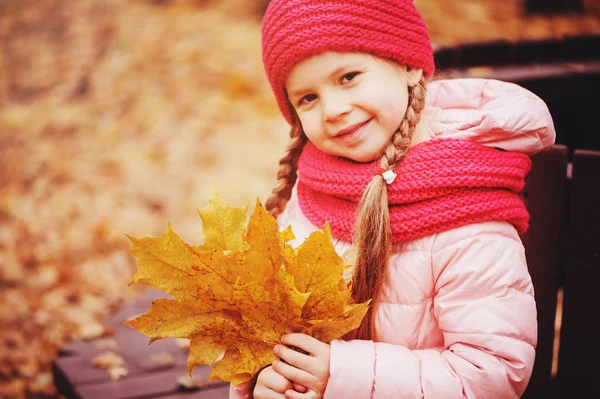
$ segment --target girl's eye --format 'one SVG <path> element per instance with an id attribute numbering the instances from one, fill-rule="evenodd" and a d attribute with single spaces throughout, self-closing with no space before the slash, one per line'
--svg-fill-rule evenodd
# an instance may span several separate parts
<path id="1" fill-rule="evenodd" d="M 300 105 L 312 102 L 313 101 L 316 99 L 316 95 L 312 94 L 310 94 L 305 96 L 300 99 L 299 104 Z"/>
<path id="2" fill-rule="evenodd" d="M 359 73 L 360 72 L 351 72 L 342 76 L 341 81 L 341 83 L 345 83 L 353 80 Z"/>

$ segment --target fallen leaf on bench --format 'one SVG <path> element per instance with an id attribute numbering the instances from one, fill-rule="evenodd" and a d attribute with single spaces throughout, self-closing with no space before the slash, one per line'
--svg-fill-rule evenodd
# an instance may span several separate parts
<path id="1" fill-rule="evenodd" d="M 111 367 L 107 369 L 109 376 L 112 381 L 116 381 L 120 379 L 122 377 L 127 375 L 128 373 L 127 369 L 123 367 Z"/>
<path id="2" fill-rule="evenodd" d="M 187 390 L 196 390 L 204 387 L 208 384 L 204 379 L 198 376 L 180 375 L 176 380 L 179 386 Z"/>
<path id="3" fill-rule="evenodd" d="M 343 273 L 348 267 L 335 251 L 328 225 L 313 233 L 296 249 L 288 243 L 295 238 L 290 228 L 280 232 L 276 219 L 268 213 L 258 200 L 251 216 L 247 222 L 247 208 L 232 208 L 215 193 L 208 206 L 199 211 L 203 224 L 203 246 L 189 246 L 169 226 L 163 237 L 130 238 L 133 244 L 132 251 L 137 261 L 137 270 L 130 283 L 141 282 L 171 295 L 174 299 L 161 298 L 153 301 L 150 311 L 125 323 L 150 337 L 150 343 L 158 339 L 170 337 L 191 339 L 187 365 L 190 374 L 198 364 L 212 365 L 209 381 L 216 379 L 237 384 L 248 380 L 276 358 L 272 350 L 284 334 L 291 332 L 306 333 L 324 342 L 330 342 L 357 328 L 368 310 L 369 302 L 360 304 L 354 303 L 349 286 L 343 278 Z"/>
<path id="4" fill-rule="evenodd" d="M 83 339 L 88 340 L 96 338 L 103 336 L 105 332 L 105 328 L 102 324 L 98 323 L 90 323 L 80 327 L 79 334 L 79 338 Z"/>
<path id="5" fill-rule="evenodd" d="M 111 351 L 108 351 L 97 355 L 90 360 L 90 364 L 96 367 L 103 368 L 107 368 L 105 369 L 121 366 L 125 363 L 123 357 Z"/>
<path id="6" fill-rule="evenodd" d="M 175 366 L 175 356 L 168 352 L 161 352 L 157 353 L 153 353 L 142 359 L 139 359 L 137 363 L 139 367 L 146 371 L 153 371 L 171 368 Z"/>
<path id="7" fill-rule="evenodd" d="M 95 348 L 100 350 L 104 350 L 117 349 L 118 347 L 118 343 L 115 338 L 100 338 L 96 340 L 95 339 L 94 344 Z"/>

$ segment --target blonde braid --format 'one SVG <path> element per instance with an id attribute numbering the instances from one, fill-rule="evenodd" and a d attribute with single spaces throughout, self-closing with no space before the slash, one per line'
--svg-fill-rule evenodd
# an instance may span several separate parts
<path id="1" fill-rule="evenodd" d="M 422 77 L 421 80 L 415 87 L 409 87 L 409 101 L 406 114 L 397 130 L 393 136 L 391 142 L 385 149 L 380 162 L 380 167 L 387 170 L 391 170 L 395 169 L 400 161 L 405 157 L 413 136 L 415 129 L 419 123 L 421 118 L 421 113 L 425 105 L 426 80 Z"/>
<path id="2" fill-rule="evenodd" d="M 367 187 L 361 198 L 358 208 L 354 234 L 354 243 L 357 250 L 357 256 L 352 284 L 353 298 L 358 302 L 364 302 L 372 299 L 371 306 L 360 327 L 346 336 L 347 339 L 376 339 L 376 332 L 374 326 L 374 320 L 375 310 L 378 305 L 387 266 L 391 253 L 391 245 L 392 241 L 388 203 L 388 193 L 387 186 L 382 176 L 376 175 Z M 426 81 L 423 77 L 417 86 L 409 88 L 409 101 L 406 114 L 397 130 L 392 137 L 391 141 L 386 147 L 380 161 L 380 167 L 387 170 L 394 170 L 407 153 L 414 131 L 420 120 L 425 103 Z"/>
<path id="3" fill-rule="evenodd" d="M 272 215 L 276 217 L 283 212 L 287 203 L 291 197 L 292 190 L 297 178 L 297 171 L 298 159 L 307 140 L 306 136 L 303 131 L 300 122 L 296 121 L 290 131 L 290 140 L 286 149 L 286 154 L 279 160 L 279 170 L 277 174 L 277 181 L 270 196 L 265 203 L 265 207 Z"/>

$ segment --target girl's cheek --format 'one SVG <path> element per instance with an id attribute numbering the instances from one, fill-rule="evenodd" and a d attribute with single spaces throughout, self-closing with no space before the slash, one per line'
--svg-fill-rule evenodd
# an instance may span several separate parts
<path id="1" fill-rule="evenodd" d="M 320 125 L 316 119 L 316 115 L 315 115 L 311 117 L 300 118 L 301 124 L 304 132 L 307 136 L 310 139 L 315 137 Z"/>

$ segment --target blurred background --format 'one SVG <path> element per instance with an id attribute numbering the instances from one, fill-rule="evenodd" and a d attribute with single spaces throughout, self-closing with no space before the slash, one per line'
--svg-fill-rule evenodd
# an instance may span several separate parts
<path id="1" fill-rule="evenodd" d="M 162 235 L 170 221 L 175 231 L 189 244 L 200 243 L 202 227 L 196 209 L 205 206 L 214 189 L 233 206 L 241 206 L 258 197 L 263 201 L 270 191 L 287 138 L 288 126 L 279 114 L 262 69 L 260 49 L 260 21 L 268 0 L 0 0 L 0 397 L 56 397 L 50 366 L 59 348 L 74 338 L 93 338 L 105 333 L 101 320 L 137 294 L 141 288 L 127 285 L 136 268 L 125 233 L 133 236 Z M 600 0 L 462 0 L 414 0 L 427 23 L 436 49 L 474 42 L 505 40 L 510 42 L 600 34 Z"/>

